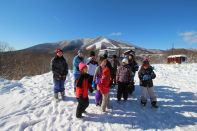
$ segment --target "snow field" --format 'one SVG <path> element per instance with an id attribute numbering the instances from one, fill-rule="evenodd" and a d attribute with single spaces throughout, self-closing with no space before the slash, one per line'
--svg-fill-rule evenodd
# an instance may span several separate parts
<path id="1" fill-rule="evenodd" d="M 197 64 L 168 65 L 163 64 L 159 65 L 154 65 L 157 77 L 154 81 L 155 91 L 158 97 L 158 104 L 160 108 L 156 110 L 151 108 L 150 101 L 145 108 L 141 108 L 139 103 L 140 93 L 139 81 L 137 77 L 135 77 L 136 87 L 135 93 L 131 96 L 127 102 L 121 101 L 119 104 L 116 100 L 116 88 L 110 91 L 110 103 L 114 108 L 105 113 L 101 112 L 100 108 L 95 106 L 94 101 L 94 93 L 90 95 L 90 104 L 87 109 L 87 113 L 83 119 L 76 119 L 75 114 L 77 103 L 73 90 L 73 77 L 71 71 L 70 71 L 65 84 L 66 97 L 64 101 L 56 102 L 53 99 L 53 85 L 52 74 L 51 72 L 41 75 L 30 77 L 25 77 L 19 81 L 9 81 L 0 78 L 0 130 L 3 131 L 24 131 L 45 131 L 43 130 L 52 131 L 67 131 L 71 130 L 78 131 L 100 131 L 105 130 L 109 131 L 132 130 L 182 130 L 196 131 L 197 127 Z"/>

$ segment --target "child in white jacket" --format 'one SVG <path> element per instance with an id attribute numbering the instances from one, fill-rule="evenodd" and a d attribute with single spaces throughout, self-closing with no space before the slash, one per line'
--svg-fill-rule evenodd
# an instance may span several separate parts
<path id="1" fill-rule="evenodd" d="M 89 57 L 87 62 L 88 70 L 88 74 L 90 75 L 89 82 L 92 86 L 92 90 L 93 89 L 97 88 L 95 86 L 94 80 L 93 82 L 93 77 L 96 69 L 98 65 L 98 61 L 97 63 L 95 56 L 95 52 L 93 51 L 90 52 L 90 57 Z"/>

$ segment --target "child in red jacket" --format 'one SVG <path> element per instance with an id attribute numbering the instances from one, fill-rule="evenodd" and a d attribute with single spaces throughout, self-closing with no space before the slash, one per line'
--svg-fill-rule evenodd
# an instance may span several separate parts
<path id="1" fill-rule="evenodd" d="M 82 118 L 82 113 L 84 113 L 86 109 L 89 105 L 88 90 L 91 92 L 93 92 L 93 88 L 92 90 L 91 85 L 89 82 L 89 77 L 90 77 L 87 73 L 87 65 L 84 63 L 80 63 L 79 65 L 79 69 L 81 73 L 79 77 L 76 82 L 77 82 L 76 85 L 76 97 L 78 101 L 78 104 L 76 112 L 76 117 L 78 118 Z"/>
<path id="2" fill-rule="evenodd" d="M 109 109 L 110 108 L 109 103 L 109 93 L 111 80 L 110 69 L 108 67 L 104 67 L 102 70 L 102 76 L 101 81 L 98 85 L 100 92 L 101 90 L 102 97 L 102 101 L 101 108 L 104 113 L 106 111 L 106 107 Z"/>

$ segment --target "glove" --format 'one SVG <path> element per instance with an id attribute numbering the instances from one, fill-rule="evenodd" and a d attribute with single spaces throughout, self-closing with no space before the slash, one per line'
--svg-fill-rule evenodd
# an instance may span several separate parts
<path id="1" fill-rule="evenodd" d="M 96 86 L 96 85 L 94 81 L 93 80 L 91 85 L 94 90 Z"/>
<path id="2" fill-rule="evenodd" d="M 62 79 L 66 79 L 66 75 L 64 75 L 63 74 Z"/>
<path id="3" fill-rule="evenodd" d="M 142 79 L 142 80 L 147 81 L 145 80 L 150 80 L 151 78 L 151 76 L 149 75 L 144 75 Z"/>

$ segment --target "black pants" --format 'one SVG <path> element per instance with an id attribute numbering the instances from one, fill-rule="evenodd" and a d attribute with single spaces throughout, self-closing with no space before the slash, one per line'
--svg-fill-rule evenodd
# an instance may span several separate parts
<path id="1" fill-rule="evenodd" d="M 128 99 L 128 84 L 126 83 L 118 83 L 117 99 L 120 100 L 121 100 L 122 95 L 125 101 L 126 100 Z"/>
<path id="2" fill-rule="evenodd" d="M 135 85 L 134 84 L 136 83 L 132 82 L 128 85 L 128 93 L 131 94 L 135 91 Z"/>
<path id="3" fill-rule="evenodd" d="M 76 116 L 77 118 L 81 118 L 82 117 L 82 113 L 84 113 L 84 112 L 89 105 L 89 98 L 78 98 L 77 101 L 78 99 L 78 104 L 76 112 Z"/>
<path id="4" fill-rule="evenodd" d="M 90 75 L 88 79 L 89 84 L 91 85 L 92 89 L 96 89 L 93 87 L 92 88 L 93 76 Z"/>
<path id="5" fill-rule="evenodd" d="M 94 77 L 90 75 L 88 79 L 88 81 L 91 85 L 92 84 L 93 78 Z"/>
<path id="6" fill-rule="evenodd" d="M 111 74 L 112 84 L 116 84 L 116 74 Z M 115 73 L 114 71 L 113 73 Z"/>

